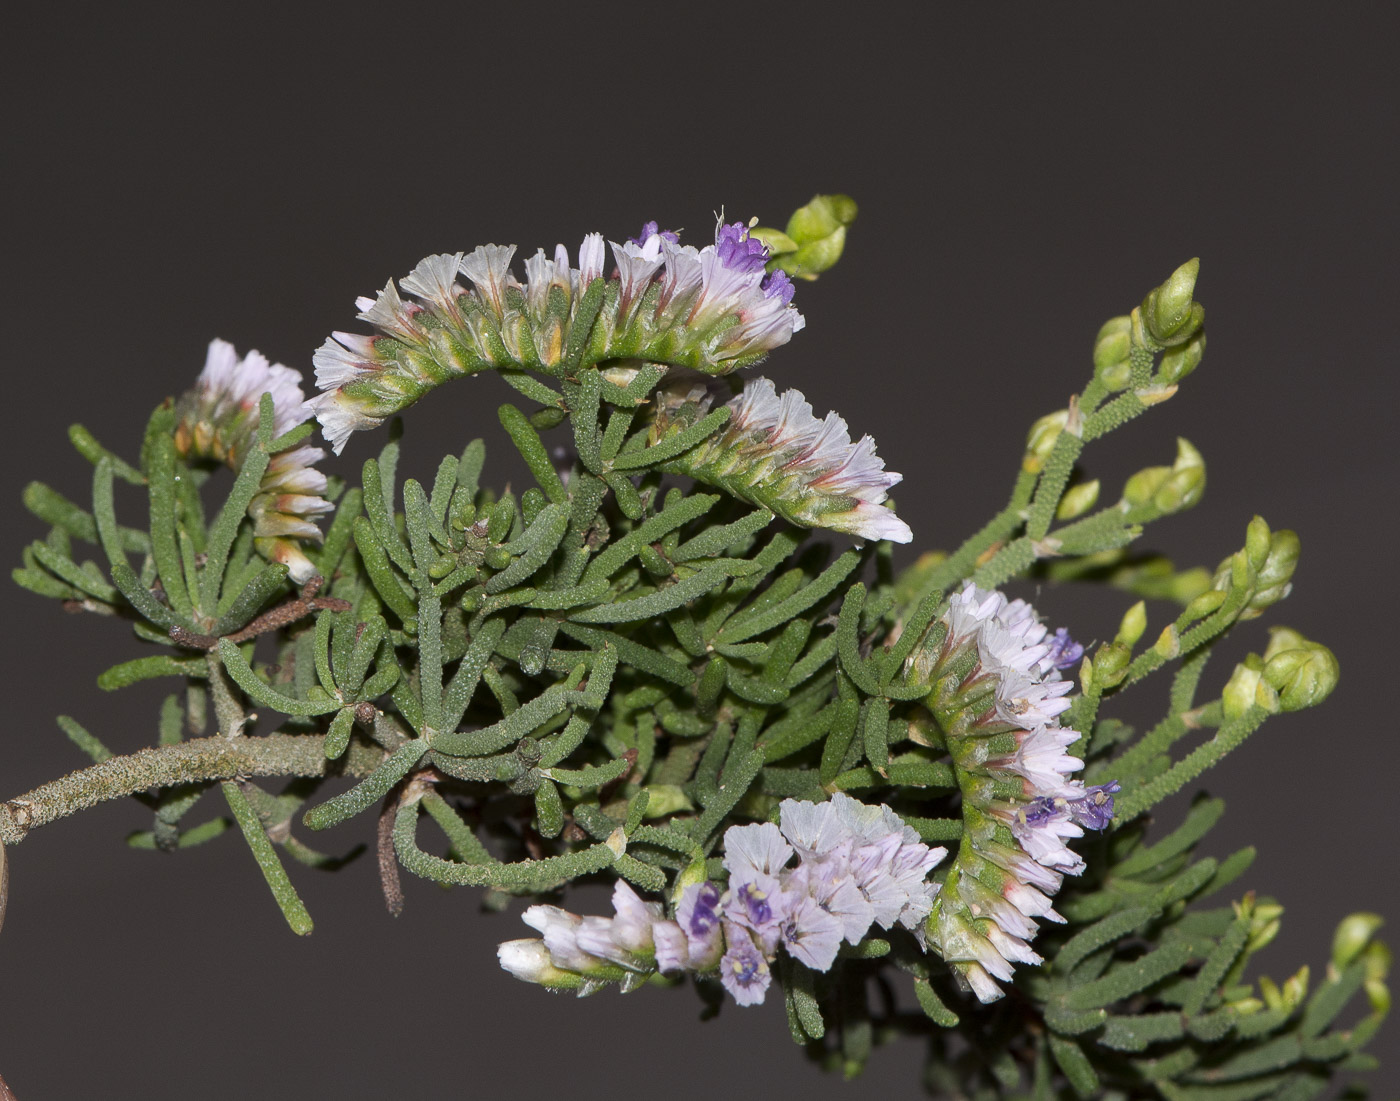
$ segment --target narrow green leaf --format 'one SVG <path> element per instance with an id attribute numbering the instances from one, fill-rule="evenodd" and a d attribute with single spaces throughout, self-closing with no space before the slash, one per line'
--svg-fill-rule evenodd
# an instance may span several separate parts
<path id="1" fill-rule="evenodd" d="M 427 742 L 422 739 L 414 739 L 404 744 L 386 758 L 373 773 L 349 790 L 307 811 L 303 818 L 305 825 L 314 830 L 329 828 L 363 811 L 383 797 L 419 763 L 428 750 Z"/>
<path id="2" fill-rule="evenodd" d="M 283 694 L 263 681 L 254 673 L 237 646 L 224 637 L 218 641 L 218 653 L 225 669 L 239 687 L 257 702 L 286 715 L 309 716 L 325 714 L 338 710 L 342 705 L 340 700 L 299 700 Z"/>
<path id="3" fill-rule="evenodd" d="M 709 564 L 693 575 L 649 594 L 588 609 L 570 616 L 571 621 L 583 623 L 610 623 L 631 622 L 655 617 L 682 606 L 712 590 L 729 578 L 743 576 L 754 571 L 755 563 L 732 559 L 724 559 Z"/>
<path id="4" fill-rule="evenodd" d="M 167 655 L 154 655 L 135 659 L 110 667 L 97 678 L 98 687 L 110 692 L 140 681 L 165 676 L 178 676 L 204 678 L 208 676 L 207 665 L 203 657 L 177 658 Z"/>
<path id="5" fill-rule="evenodd" d="M 517 408 L 509 404 L 503 404 L 499 410 L 499 418 L 540 487 L 553 504 L 564 504 L 567 500 L 567 493 L 537 431 Z"/>
<path id="6" fill-rule="evenodd" d="M 721 406 L 691 426 L 665 437 L 652 446 L 619 454 L 612 461 L 613 470 L 633 470 L 652 467 L 672 459 L 693 447 L 715 432 L 727 422 L 731 413 L 727 406 Z"/>
<path id="7" fill-rule="evenodd" d="M 265 451 L 260 448 L 251 451 L 244 461 L 226 500 L 209 532 L 199 594 L 201 609 L 211 613 L 217 606 L 230 550 L 254 496 L 258 493 L 269 459 Z"/>
<path id="8" fill-rule="evenodd" d="M 555 503 L 543 509 L 517 542 L 507 548 L 518 555 L 509 565 L 486 581 L 485 590 L 492 595 L 513 587 L 529 578 L 545 564 L 557 549 L 568 527 L 568 513 L 565 505 Z"/>
<path id="9" fill-rule="evenodd" d="M 313 923 L 277 856 L 262 824 L 238 784 L 233 781 L 224 781 L 221 786 L 229 806 L 279 907 L 293 932 L 299 935 L 306 935 L 313 931 Z"/>

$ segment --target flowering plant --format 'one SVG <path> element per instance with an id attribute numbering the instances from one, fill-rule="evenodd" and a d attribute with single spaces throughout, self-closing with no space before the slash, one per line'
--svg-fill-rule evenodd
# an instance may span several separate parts
<path id="1" fill-rule="evenodd" d="M 485 887 L 489 902 L 549 896 L 522 914 L 540 937 L 505 940 L 497 951 L 506 972 L 560 992 L 692 984 L 705 1000 L 753 1006 L 780 992 L 794 1040 L 852 1074 L 882 1037 L 915 1029 L 928 1037 L 928 1082 L 953 1096 L 1307 1098 L 1374 1060 L 1363 1051 L 1388 1011 L 1387 956 L 1370 913 L 1344 919 L 1324 978 L 1245 979 L 1250 958 L 1278 932 L 1280 906 L 1249 893 L 1220 896 L 1248 871 L 1252 849 L 1220 861 L 1193 853 L 1224 807 L 1200 796 L 1173 829 L 1152 814 L 1275 715 L 1319 704 L 1337 684 L 1337 662 L 1325 647 L 1279 626 L 1264 653 L 1242 658 L 1218 698 L 1198 699 L 1205 663 L 1236 623 L 1258 616 L 1289 594 L 1299 540 L 1254 518 L 1239 549 L 1211 571 L 1129 551 L 1147 523 L 1195 504 L 1205 488 L 1204 459 L 1183 439 L 1173 463 L 1133 473 L 1118 499 L 1100 506 L 1101 481 L 1080 474 L 1085 446 L 1170 398 L 1201 361 L 1206 343 L 1193 260 L 1099 332 L 1085 389 L 1031 427 L 1008 505 L 961 545 L 894 571 L 891 544 L 914 539 L 886 496 L 900 480 L 835 412 L 820 420 L 800 392 L 743 372 L 803 330 L 793 280 L 816 278 L 837 263 L 856 205 L 845 196 L 818 196 L 779 230 L 723 221 L 702 249 L 651 223 L 623 244 L 590 233 L 576 253 L 536 251 L 516 278 L 513 246 L 434 256 L 357 306 L 373 334 L 337 332 L 312 357 L 321 394 L 306 401 L 297 372 L 216 340 L 192 389 L 154 411 L 133 464 L 75 425 L 71 440 L 94 467 L 90 508 L 34 482 L 24 500 L 51 530 L 27 550 L 16 581 L 75 610 L 122 617 L 153 651 L 104 672 L 104 688 L 172 676 L 155 747 L 117 757 L 72 717 L 58 722 L 93 765 L 0 805 L 0 842 L 14 846 L 34 828 L 105 799 L 132 795 L 155 816 L 131 845 L 179 850 L 239 828 L 294 932 L 313 926 L 282 860 L 337 868 L 302 837 L 377 808 L 372 833 L 387 907 L 403 909 L 400 868 L 443 884 Z M 484 488 L 482 442 L 444 459 L 429 482 L 398 478 L 398 422 L 355 486 L 319 471 L 326 452 L 307 442 L 318 425 L 334 452 L 457 376 L 494 372 L 531 404 L 499 413 L 536 483 L 518 495 Z M 1137 595 L 1114 638 L 1091 648 L 1001 588 L 1023 578 L 1100 583 Z M 1144 734 L 1102 713 L 1125 689 L 1170 668 L 1168 712 Z M 611 882 L 614 915 L 583 916 L 557 905 L 574 883 Z M 206 487 L 220 465 L 234 471 L 226 499 L 206 515 Z M 187 816 L 216 787 L 229 812 L 187 826 Z M 906 1013 L 891 996 L 891 971 L 904 972 L 918 1009 Z M 141 525 L 118 521 L 118 492 L 145 499 Z M 256 707 L 283 717 L 275 734 L 248 734 Z M 1361 989 L 1370 1011 L 1344 1028 L 1335 1022 Z M 1149 636 L 1147 601 L 1172 610 Z M 106 565 L 75 555 L 75 542 L 95 545 Z"/>

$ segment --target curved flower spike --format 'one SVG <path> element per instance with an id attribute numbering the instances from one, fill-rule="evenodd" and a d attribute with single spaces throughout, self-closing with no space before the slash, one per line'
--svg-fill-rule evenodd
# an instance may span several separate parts
<path id="1" fill-rule="evenodd" d="M 740 223 L 718 226 L 715 243 L 698 250 L 678 243 L 678 235 L 648 223 L 639 237 L 612 246 L 615 269 L 606 279 L 603 236 L 590 233 L 579 249 L 579 267 L 571 268 L 565 246 L 557 246 L 551 261 L 542 249 L 525 261 L 526 282 L 521 285 L 510 269 L 516 246 L 485 245 L 471 252 L 429 256 L 396 285 L 391 280 L 375 299 L 358 298 L 359 317 L 379 330 L 375 337 L 335 332 L 313 356 L 317 384 L 324 392 L 310 403 L 336 453 L 354 430 L 373 427 L 449 379 L 497 368 L 538 370 L 557 374 L 609 360 L 642 360 L 720 375 L 755 363 L 803 327 L 803 318 L 791 305 L 793 286 L 782 272 L 766 273 L 767 248 Z M 455 282 L 460 273 L 472 286 Z"/>
<path id="2" fill-rule="evenodd" d="M 240 359 L 232 344 L 216 338 L 209 346 L 206 363 L 194 387 L 177 400 L 175 442 L 178 453 L 187 460 L 211 459 L 237 470 L 249 454 L 258 433 L 261 394 L 270 393 L 274 404 L 274 439 L 302 422 L 307 414 L 299 371 L 270 361 L 255 350 Z M 288 565 L 289 576 L 300 585 L 316 574 L 316 568 L 300 547 L 301 539 L 319 543 L 323 536 L 313 519 L 333 509 L 324 497 L 328 479 L 313 465 L 326 456 L 322 449 L 301 445 L 273 454 L 247 511 L 254 521 L 255 548 L 266 558 Z"/>
<path id="3" fill-rule="evenodd" d="M 884 503 L 888 489 L 899 482 L 903 475 L 885 470 L 870 435 L 851 443 L 845 420 L 832 411 L 819 421 L 801 392 L 794 389 L 778 394 L 772 382 L 762 376 L 749 381 L 740 395 L 727 404 L 733 413 L 725 427 L 663 468 L 725 489 L 744 500 L 768 508 L 791 523 L 839 531 L 868 539 L 886 539 L 903 543 L 912 540 L 912 530 Z M 652 430 L 653 442 L 687 426 L 708 410 L 709 399 L 697 388 L 674 410 L 660 408 Z"/>

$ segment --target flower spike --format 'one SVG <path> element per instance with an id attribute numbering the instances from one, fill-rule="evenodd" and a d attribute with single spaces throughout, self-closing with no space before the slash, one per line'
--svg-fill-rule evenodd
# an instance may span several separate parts
<path id="1" fill-rule="evenodd" d="M 801 392 L 794 389 L 778 394 L 772 382 L 760 376 L 749 381 L 742 392 L 727 405 L 732 415 L 723 429 L 663 468 L 686 475 L 708 484 L 720 486 L 744 500 L 766 507 L 796 525 L 831 529 L 867 539 L 886 539 L 903 543 L 912 540 L 912 530 L 884 503 L 887 490 L 901 480 L 901 474 L 886 471 L 869 435 L 852 444 L 845 420 L 832 411 L 819 421 Z M 670 406 L 661 405 L 651 432 L 653 443 L 688 426 L 709 410 L 710 399 L 698 386 Z"/>
<path id="2" fill-rule="evenodd" d="M 255 350 L 240 359 L 232 344 L 216 338 L 209 346 L 206 363 L 194 387 L 177 401 L 176 450 L 185 459 L 219 461 L 236 470 L 243 464 L 258 435 L 261 394 L 272 395 L 275 421 L 272 432 L 274 439 L 300 424 L 307 414 L 299 371 L 272 362 Z M 322 496 L 327 489 L 327 477 L 314 466 L 326 455 L 322 449 L 300 444 L 272 455 L 248 511 L 254 522 L 254 546 L 266 559 L 287 564 L 290 577 L 300 585 L 315 575 L 317 569 L 301 548 L 301 539 L 319 543 L 324 537 L 313 519 L 332 510 L 332 504 Z"/>
<path id="3" fill-rule="evenodd" d="M 312 357 L 321 394 L 310 403 L 332 448 L 338 453 L 352 432 L 376 426 L 448 379 L 492 369 L 526 369 L 557 373 L 616 359 L 642 360 L 720 375 L 756 363 L 803 327 L 803 318 L 791 305 L 793 286 L 782 272 L 766 273 L 767 248 L 740 223 L 718 226 L 715 243 L 700 249 L 680 245 L 678 235 L 647 222 L 640 237 L 612 245 L 615 269 L 606 279 L 603 236 L 590 233 L 579 249 L 579 267 L 570 268 L 568 250 L 557 245 L 552 262 L 541 249 L 524 263 L 526 282 L 521 284 L 510 269 L 516 246 L 484 245 L 471 252 L 429 256 L 396 285 L 391 280 L 375 299 L 358 298 L 359 317 L 379 330 L 376 336 L 334 333 Z M 570 347 L 578 349 L 578 362 L 565 361 Z"/>

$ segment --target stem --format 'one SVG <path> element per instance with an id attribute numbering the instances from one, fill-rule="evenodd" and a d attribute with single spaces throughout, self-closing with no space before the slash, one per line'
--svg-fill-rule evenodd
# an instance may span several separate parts
<path id="1" fill-rule="evenodd" d="M 265 737 L 216 737 L 195 739 L 166 746 L 147 748 L 126 756 L 114 757 L 51 782 L 0 805 L 0 844 L 13 845 L 24 839 L 30 830 L 101 802 L 156 788 L 194 782 L 218 781 L 251 776 L 294 776 L 313 777 L 334 774 L 364 776 L 372 772 L 385 755 L 379 748 L 353 743 L 343 759 L 329 762 L 324 756 L 324 736 L 275 734 Z"/>

